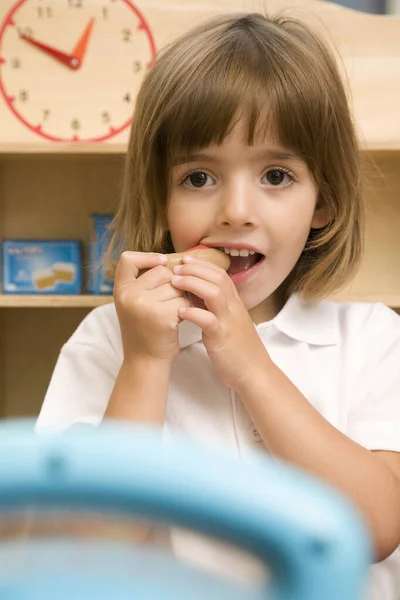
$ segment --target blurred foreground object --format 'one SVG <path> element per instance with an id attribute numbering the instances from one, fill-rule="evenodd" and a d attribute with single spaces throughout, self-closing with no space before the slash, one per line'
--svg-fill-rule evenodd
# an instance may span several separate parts
<path id="1" fill-rule="evenodd" d="M 87 598 L 122 600 L 136 598 L 141 600 L 190 599 L 227 600 L 359 600 L 363 599 L 371 552 L 370 541 L 360 517 L 350 504 L 325 486 L 281 462 L 260 456 L 245 464 L 201 448 L 181 437 L 164 444 L 159 429 L 107 422 L 98 429 L 80 428 L 63 435 L 38 435 L 33 432 L 34 424 L 8 421 L 0 425 L 0 513 L 10 523 L 12 518 L 25 517 L 32 509 L 39 510 L 45 524 L 55 509 L 90 515 L 101 513 L 127 518 L 149 519 L 206 534 L 251 554 L 270 570 L 269 582 L 251 586 L 242 586 L 199 571 L 148 545 L 138 544 L 127 536 L 109 540 L 48 534 L 45 527 L 38 536 L 32 530 L 18 537 L 0 531 L 0 597 L 5 600 L 59 600 Z"/>

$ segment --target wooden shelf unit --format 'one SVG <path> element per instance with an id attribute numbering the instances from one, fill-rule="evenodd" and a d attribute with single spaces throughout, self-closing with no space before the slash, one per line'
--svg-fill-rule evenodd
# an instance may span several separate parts
<path id="1" fill-rule="evenodd" d="M 350 285 L 334 298 L 335 300 L 380 301 L 398 310 L 400 306 L 400 119 L 398 109 L 400 105 L 400 16 L 382 16 L 362 14 L 325 1 L 301 0 L 270 0 L 269 11 L 291 8 L 291 14 L 312 24 L 319 33 L 334 43 L 343 59 L 341 64 L 350 81 L 352 102 L 364 152 L 372 162 L 368 174 L 371 182 L 367 196 L 368 212 L 365 256 L 360 271 Z M 86 144 L 47 142 L 24 129 L 0 101 L 0 238 L 41 239 L 79 239 L 86 246 L 89 233 L 89 214 L 94 213 L 114 213 L 119 196 L 128 131 L 107 142 Z M 16 296 L 0 295 L 0 417 L 37 415 L 61 347 L 91 309 L 113 300 L 111 296 Z M 190 0 L 162 0 L 152 3 L 138 2 L 152 28 L 157 48 L 197 22 L 217 13 L 244 10 L 265 12 L 264 0 L 204 0 L 200 3 Z M 0 18 L 14 0 L 5 0 L 5 8 L 0 8 Z M 87 0 L 86 6 L 95 5 L 98 0 Z M 93 94 L 101 94 L 103 90 L 95 88 Z"/>
<path id="2" fill-rule="evenodd" d="M 113 153 L 93 155 L 64 154 L 0 156 L 0 233 L 2 238 L 79 239 L 84 243 L 88 240 L 88 217 L 91 212 L 113 212 L 118 196 L 122 170 L 123 156 Z M 0 414 L 4 416 L 34 415 L 38 412 L 60 349 L 87 313 L 95 307 L 112 301 L 112 296 L 32 296 L 0 295 Z M 374 184 L 368 195 L 368 211 L 366 251 L 362 267 L 353 282 L 335 298 L 340 300 L 381 301 L 395 308 L 400 308 L 400 152 L 374 152 L 371 158 L 375 164 Z"/>

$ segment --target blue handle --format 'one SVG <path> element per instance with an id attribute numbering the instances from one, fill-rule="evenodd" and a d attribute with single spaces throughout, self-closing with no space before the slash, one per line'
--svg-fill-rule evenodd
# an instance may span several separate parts
<path id="1" fill-rule="evenodd" d="M 5 422 L 0 427 L 0 511 L 22 509 L 27 505 L 89 508 L 151 517 L 212 535 L 247 550 L 267 564 L 274 574 L 267 593 L 276 600 L 361 600 L 372 554 L 370 541 L 363 522 L 353 507 L 330 488 L 284 463 L 262 456 L 245 464 L 197 446 L 185 439 L 178 438 L 167 444 L 163 443 L 158 429 L 107 422 L 98 429 L 79 429 L 60 436 L 40 436 L 33 433 L 33 424 Z"/>

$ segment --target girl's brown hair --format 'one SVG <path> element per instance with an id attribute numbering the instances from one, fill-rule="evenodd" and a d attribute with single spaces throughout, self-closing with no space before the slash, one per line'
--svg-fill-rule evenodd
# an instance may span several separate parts
<path id="1" fill-rule="evenodd" d="M 286 282 L 287 295 L 298 291 L 308 301 L 326 296 L 341 287 L 353 274 L 361 256 L 363 221 L 363 204 L 358 147 L 345 90 L 334 59 L 329 50 L 308 27 L 295 19 L 248 14 L 217 17 L 193 29 L 165 48 L 145 78 L 137 97 L 127 156 L 121 202 L 114 223 L 114 236 L 110 249 L 145 251 L 172 251 L 167 230 L 166 212 L 170 189 L 170 178 L 174 157 L 189 155 L 193 150 L 221 143 L 240 117 L 246 119 L 249 145 L 253 143 L 256 136 L 270 135 L 305 161 L 319 188 L 318 205 L 327 209 L 331 221 L 324 228 L 311 231 L 304 251 Z"/>

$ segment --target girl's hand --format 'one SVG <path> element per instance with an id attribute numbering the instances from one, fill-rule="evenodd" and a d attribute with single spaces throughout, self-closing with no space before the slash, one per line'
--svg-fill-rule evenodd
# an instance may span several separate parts
<path id="1" fill-rule="evenodd" d="M 191 305 L 183 296 L 184 292 L 171 285 L 172 272 L 164 266 L 168 260 L 163 254 L 134 252 L 124 252 L 121 257 L 116 270 L 114 288 L 114 299 L 120 326 L 125 360 L 133 359 L 158 360 L 165 360 L 172 363 L 179 353 L 178 325 L 181 320 L 178 313 L 180 309 Z M 139 277 L 139 271 L 143 269 L 150 269 Z"/>
<path id="2" fill-rule="evenodd" d="M 257 333 L 251 318 L 238 293 L 229 275 L 222 269 L 204 260 L 186 257 L 183 264 L 175 268 L 172 283 L 177 289 L 187 291 L 203 300 L 207 310 L 196 307 L 183 307 L 179 312 L 180 317 L 197 325 L 203 330 L 203 342 L 210 357 L 221 379 L 225 385 L 237 391 L 255 376 L 263 362 L 270 362 L 269 356 Z"/>

